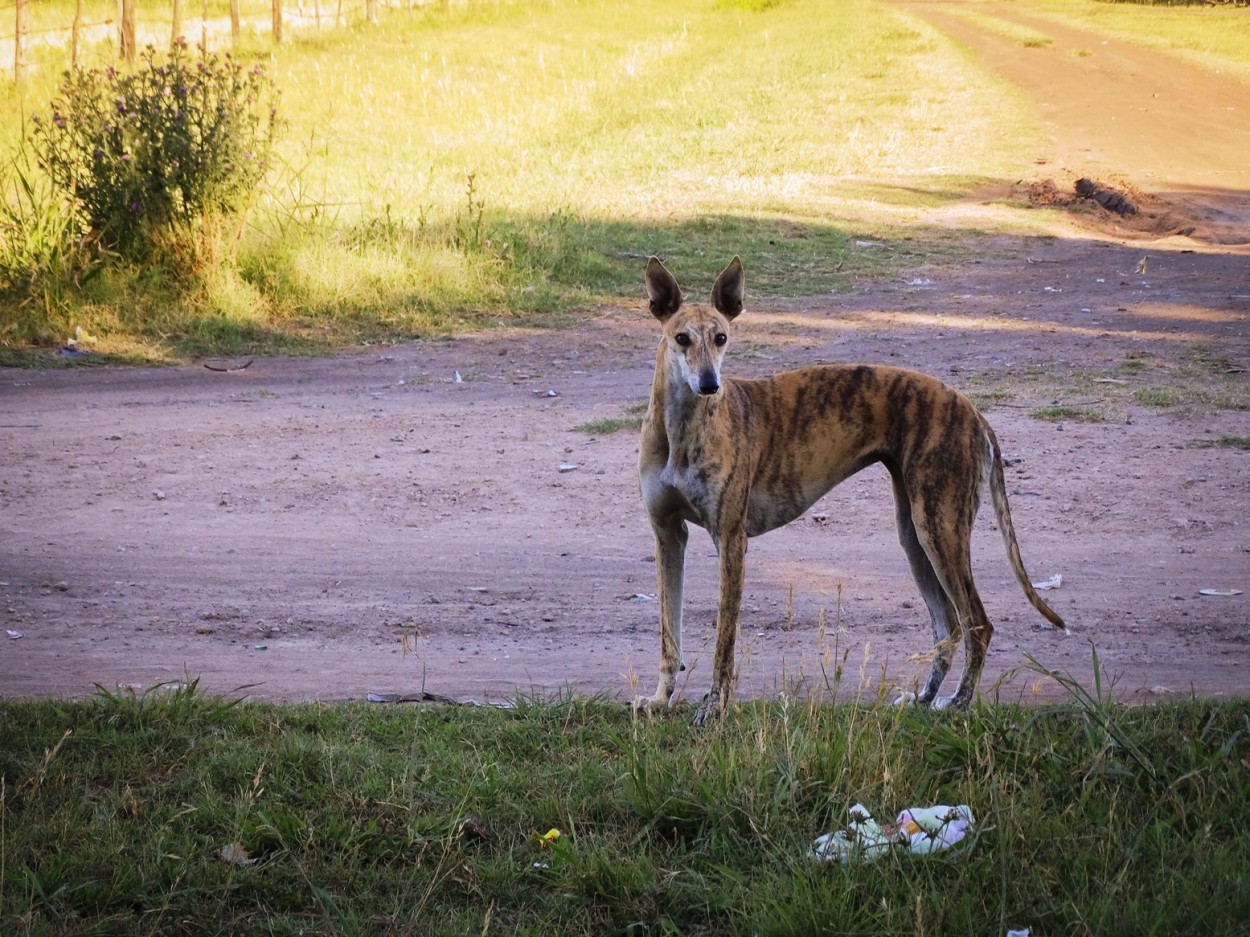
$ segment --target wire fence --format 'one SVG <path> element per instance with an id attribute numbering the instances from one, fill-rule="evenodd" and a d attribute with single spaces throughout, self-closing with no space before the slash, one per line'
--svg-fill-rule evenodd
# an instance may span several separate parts
<path id="1" fill-rule="evenodd" d="M 380 9 L 405 10 L 466 4 L 471 0 L 160 0 L 76 0 L 74 4 L 6 0 L 0 3 L 0 62 L 13 64 L 4 70 L 12 81 L 21 83 L 34 68 L 91 66 L 114 60 L 131 60 L 141 47 L 169 45 L 179 38 L 209 49 L 229 47 L 247 34 L 269 34 L 274 42 L 282 42 L 285 30 L 313 30 L 341 28 L 361 19 L 377 23 Z"/>

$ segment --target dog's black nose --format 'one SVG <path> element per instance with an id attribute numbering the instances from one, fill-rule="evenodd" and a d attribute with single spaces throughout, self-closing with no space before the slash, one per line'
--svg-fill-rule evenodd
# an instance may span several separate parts
<path id="1" fill-rule="evenodd" d="M 700 380 L 699 390 L 701 394 L 707 396 L 714 395 L 721 388 L 715 377 L 702 377 Z"/>

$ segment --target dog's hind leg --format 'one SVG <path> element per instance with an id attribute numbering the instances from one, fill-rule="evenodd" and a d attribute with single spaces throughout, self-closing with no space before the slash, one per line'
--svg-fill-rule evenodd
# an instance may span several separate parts
<path id="1" fill-rule="evenodd" d="M 911 500 L 900 478 L 893 476 L 898 536 L 906 555 L 914 578 L 930 615 L 934 640 L 934 656 L 928 677 L 917 694 L 916 701 L 924 706 L 932 704 L 951 666 L 960 635 L 960 622 L 955 608 L 937 575 L 926 551 L 920 542 L 913 519 Z"/>
<path id="2" fill-rule="evenodd" d="M 964 582 L 966 609 L 965 642 L 966 658 L 964 671 L 954 695 L 948 698 L 937 698 L 934 702 L 935 709 L 950 708 L 959 709 L 967 707 L 975 696 L 984 666 L 993 628 L 969 572 Z"/>
<path id="3" fill-rule="evenodd" d="M 959 500 L 957 492 L 946 503 L 958 505 L 957 510 L 936 523 L 929 524 L 926 519 L 929 515 L 922 500 L 913 503 L 911 514 L 916 538 L 927 557 L 933 574 L 947 599 L 943 604 L 951 634 L 945 642 L 939 641 L 935 650 L 938 656 L 925 689 L 937 693 L 933 678 L 945 676 L 962 632 L 966 654 L 963 674 L 955 694 L 949 698 L 935 697 L 930 701 L 935 708 L 963 708 L 971 703 L 979 682 L 993 630 L 974 583 L 971 565 L 971 534 L 977 507 L 976 493 Z"/>
<path id="4" fill-rule="evenodd" d="M 681 651 L 682 613 L 684 582 L 685 551 L 688 538 L 688 528 L 685 522 L 676 517 L 653 522 L 656 544 L 657 582 L 659 594 L 661 635 L 661 658 L 659 680 L 655 694 L 650 697 L 639 697 L 634 700 L 634 709 L 649 710 L 667 706 L 675 689 L 677 672 L 685 669 Z"/>

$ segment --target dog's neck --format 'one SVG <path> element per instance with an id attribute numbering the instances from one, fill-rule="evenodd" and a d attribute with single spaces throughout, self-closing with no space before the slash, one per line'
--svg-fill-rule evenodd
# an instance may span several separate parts
<path id="1" fill-rule="evenodd" d="M 653 384 L 651 404 L 654 413 L 660 415 L 668 445 L 670 466 L 684 467 L 689 464 L 689 451 L 692 444 L 701 434 L 701 426 L 715 413 L 724 395 L 724 388 L 715 395 L 705 396 L 696 393 L 683 378 L 678 366 L 670 361 L 666 353 L 666 340 L 662 339 L 659 346 Z"/>

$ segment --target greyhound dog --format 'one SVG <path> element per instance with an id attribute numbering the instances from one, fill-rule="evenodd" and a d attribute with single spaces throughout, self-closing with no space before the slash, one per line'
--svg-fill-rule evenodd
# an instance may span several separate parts
<path id="1" fill-rule="evenodd" d="M 724 710 L 734 682 L 734 658 L 748 538 L 790 523 L 839 482 L 873 463 L 882 462 L 892 477 L 899 538 L 931 617 L 935 643 L 932 666 L 916 702 L 938 708 L 967 707 L 976 692 L 993 630 L 973 581 L 970 541 L 983 485 L 987 484 L 1013 570 L 1031 604 L 1056 627 L 1066 630 L 1063 619 L 1039 597 L 1023 567 L 1005 491 L 1002 457 L 994 432 L 972 403 L 956 390 L 922 373 L 886 366 L 820 365 L 755 380 L 721 378 L 730 324 L 743 310 L 745 277 L 737 256 L 715 279 L 710 307 L 685 307 L 677 281 L 657 258 L 651 257 L 644 273 L 651 312 L 663 325 L 649 406 L 641 431 L 639 465 L 642 495 L 655 533 L 662 657 L 656 694 L 633 701 L 638 711 L 666 707 L 675 689 L 676 673 L 685 668 L 681 653 L 684 558 L 689 522 L 707 529 L 719 554 L 720 593 L 711 688 L 694 717 L 699 725 Z M 966 645 L 966 667 L 953 697 L 937 696 L 962 634 Z"/>

